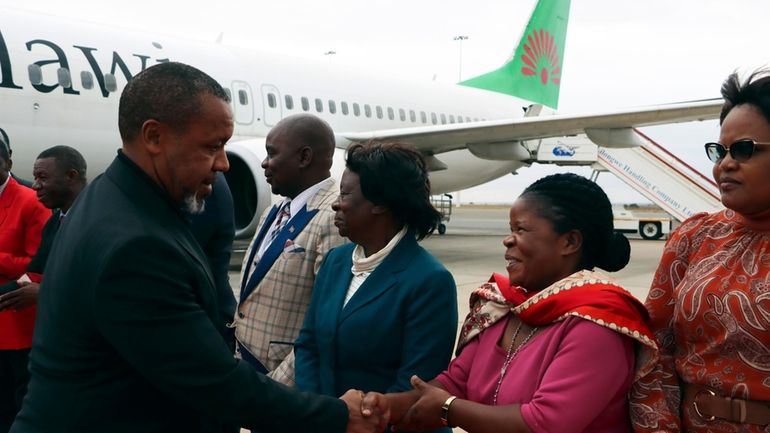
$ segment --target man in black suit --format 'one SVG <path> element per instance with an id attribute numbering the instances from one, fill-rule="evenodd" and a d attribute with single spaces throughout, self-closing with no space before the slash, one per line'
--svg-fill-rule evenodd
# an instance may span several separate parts
<path id="1" fill-rule="evenodd" d="M 205 207 L 202 212 L 188 215 L 190 219 L 192 232 L 207 257 L 215 282 L 219 307 L 220 324 L 226 325 L 225 332 L 225 339 L 231 351 L 235 352 L 235 334 L 232 325 L 236 304 L 236 300 L 229 281 L 229 268 L 235 231 L 233 200 L 231 192 L 223 174 L 219 172 L 215 181 L 212 185 L 212 194 L 207 198 Z"/>
<path id="2" fill-rule="evenodd" d="M 39 312 L 30 359 L 31 379 L 28 392 L 11 433 L 75 432 L 80 433 L 114 433 L 221 432 L 224 424 L 234 424 L 266 432 L 382 432 L 387 414 L 363 416 L 362 392 L 350 391 L 339 399 L 298 392 L 268 379 L 232 356 L 224 342 L 213 279 L 203 252 L 193 236 L 181 207 L 193 213 L 201 210 L 217 173 L 230 168 L 223 148 L 233 133 L 232 113 L 226 93 L 214 79 L 190 66 L 172 62 L 152 66 L 131 79 L 122 93 L 119 106 L 119 127 L 124 146 L 108 169 L 85 189 L 70 211 L 52 249 L 38 303 Z"/>

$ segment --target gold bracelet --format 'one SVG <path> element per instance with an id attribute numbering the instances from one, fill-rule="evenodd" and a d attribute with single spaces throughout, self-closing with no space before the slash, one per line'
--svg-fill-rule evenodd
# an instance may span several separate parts
<path id="1" fill-rule="evenodd" d="M 453 427 L 449 422 L 449 409 L 454 400 L 458 397 L 455 396 L 449 396 L 443 404 L 441 408 L 441 412 L 440 419 L 444 426 Z"/>

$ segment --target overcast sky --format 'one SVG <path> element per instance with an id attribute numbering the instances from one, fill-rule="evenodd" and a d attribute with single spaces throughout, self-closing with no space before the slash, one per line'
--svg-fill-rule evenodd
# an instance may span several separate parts
<path id="1" fill-rule="evenodd" d="M 501 66 L 515 46 L 536 1 L 532 0 L 478 1 L 438 0 L 367 0 L 195 1 L 134 0 L 127 2 L 38 0 L 33 2 L 0 0 L 1 5 L 189 38 L 213 41 L 223 32 L 223 43 L 321 60 L 403 77 L 407 80 L 457 82 L 461 51 L 453 36 L 468 36 L 462 44 L 462 77 L 469 78 Z M 767 0 L 572 0 L 559 109 L 562 113 L 576 113 L 716 97 L 722 80 L 733 70 L 747 71 L 769 64 L 770 54 L 766 47 L 770 8 Z M 709 176 L 711 167 L 703 151 L 703 142 L 718 138 L 718 125 L 714 121 L 644 129 L 646 133 Z M 509 202 L 535 178 L 564 168 L 533 166 L 494 182 L 462 192 L 462 202 Z M 614 202 L 646 202 L 644 198 L 605 172 L 598 179 Z M 588 176 L 589 170 L 576 170 Z"/>

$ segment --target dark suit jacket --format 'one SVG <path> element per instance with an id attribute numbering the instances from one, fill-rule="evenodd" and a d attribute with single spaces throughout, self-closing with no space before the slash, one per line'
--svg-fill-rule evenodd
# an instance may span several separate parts
<path id="1" fill-rule="evenodd" d="M 451 358 L 458 321 L 455 283 L 449 271 L 429 253 L 417 244 L 413 233 L 409 232 L 365 281 L 343 309 L 342 307 L 352 276 L 351 272 L 353 244 L 341 245 L 330 252 L 320 270 L 313 289 L 312 300 L 295 346 L 296 384 L 301 389 L 331 395 L 338 395 L 350 388 L 383 392 L 394 392 L 412 389 L 409 380 L 414 373 L 426 380 L 431 380 L 446 368 Z"/>
<path id="2" fill-rule="evenodd" d="M 206 200 L 206 204 L 203 212 L 195 215 L 190 215 L 191 227 L 194 236 L 203 250 L 209 262 L 214 279 L 219 307 L 219 320 L 221 325 L 232 323 L 236 305 L 236 300 L 229 281 L 229 268 L 235 231 L 233 198 L 223 173 L 218 173 L 212 193 Z M 226 339 L 230 347 L 234 349 L 234 332 L 233 328 L 227 328 Z"/>
<path id="3" fill-rule="evenodd" d="M 21 410 L 11 430 L 15 433 L 71 432 L 76 433 L 118 433 L 219 432 L 223 421 L 267 432 L 283 430 L 288 426 L 296 432 L 343 432 L 347 422 L 347 407 L 341 400 L 299 393 L 259 375 L 248 365 L 233 358 L 216 326 L 218 314 L 214 282 L 203 253 L 189 229 L 186 219 L 160 188 L 122 153 L 105 172 L 82 192 L 59 231 L 53 247 L 40 292 L 38 317 L 30 360 L 31 382 Z"/>
<path id="4" fill-rule="evenodd" d="M 49 256 L 52 247 L 60 226 L 62 213 L 61 210 L 56 210 L 43 227 L 40 245 L 36 253 L 27 268 L 27 272 L 30 272 L 38 274 L 43 274 L 44 268 Z"/>

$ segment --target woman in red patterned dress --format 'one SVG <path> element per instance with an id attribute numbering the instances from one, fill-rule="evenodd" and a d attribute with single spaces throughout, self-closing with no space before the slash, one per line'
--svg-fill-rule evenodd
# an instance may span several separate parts
<path id="1" fill-rule="evenodd" d="M 722 94 L 725 100 L 721 114 L 719 143 L 706 143 L 707 156 L 714 162 L 713 175 L 719 187 L 725 210 L 712 214 L 700 213 L 688 219 L 673 233 L 666 246 L 646 302 L 655 335 L 660 346 L 660 357 L 653 373 L 634 385 L 631 403 L 632 419 L 636 432 L 692 432 L 696 433 L 739 432 L 770 432 L 770 275 L 770 105 L 770 69 L 754 72 L 744 83 L 733 73 L 722 85 Z"/>

